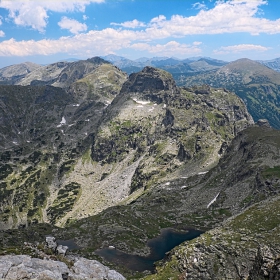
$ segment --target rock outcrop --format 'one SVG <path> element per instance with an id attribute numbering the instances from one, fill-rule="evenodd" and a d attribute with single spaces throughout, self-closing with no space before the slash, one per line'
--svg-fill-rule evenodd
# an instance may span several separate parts
<path id="1" fill-rule="evenodd" d="M 83 280 L 87 279 L 98 280 L 126 280 L 123 276 L 114 270 L 111 270 L 97 261 L 83 258 L 73 258 L 70 269 L 64 262 L 45 259 L 32 258 L 27 255 L 8 255 L 4 256 L 0 256 L 0 278 L 4 280 L 24 280 L 32 279 L 43 280 Z"/>

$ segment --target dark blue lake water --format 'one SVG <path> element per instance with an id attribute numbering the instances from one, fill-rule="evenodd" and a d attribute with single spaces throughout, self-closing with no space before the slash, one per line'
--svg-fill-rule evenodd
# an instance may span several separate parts
<path id="1" fill-rule="evenodd" d="M 154 271 L 154 262 L 162 259 L 165 257 L 165 253 L 169 251 L 183 242 L 189 240 L 194 239 L 204 232 L 193 229 L 190 229 L 186 232 L 179 232 L 172 229 L 163 229 L 160 236 L 157 237 L 148 241 L 148 245 L 151 250 L 151 254 L 146 257 L 135 255 L 127 254 L 116 249 L 105 248 L 95 251 L 95 253 L 102 257 L 107 261 L 120 265 L 124 266 L 131 270 L 140 272 L 145 270 Z"/>

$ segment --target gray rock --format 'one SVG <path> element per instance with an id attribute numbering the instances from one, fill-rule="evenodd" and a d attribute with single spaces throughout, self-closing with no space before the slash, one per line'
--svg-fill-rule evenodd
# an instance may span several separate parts
<path id="1" fill-rule="evenodd" d="M 0 256 L 0 279 L 7 280 L 19 280 L 23 279 L 27 280 L 31 279 L 42 280 L 82 280 L 86 279 L 97 280 L 126 280 L 123 276 L 117 272 L 108 268 L 97 261 L 83 258 L 76 258 L 73 266 L 69 269 L 64 262 L 35 258 L 25 255 L 14 256 L 10 255 L 5 256 Z"/>
<path id="2" fill-rule="evenodd" d="M 57 254 L 65 256 L 68 249 L 68 247 L 66 246 L 58 245 L 56 249 Z"/>
<path id="3" fill-rule="evenodd" d="M 257 125 L 263 127 L 271 127 L 268 120 L 266 119 L 260 119 L 257 121 Z"/>
<path id="4" fill-rule="evenodd" d="M 55 252 L 57 248 L 57 244 L 55 240 L 55 237 L 49 236 L 47 236 L 46 239 L 46 243 L 48 248 L 49 248 L 54 252 Z"/>

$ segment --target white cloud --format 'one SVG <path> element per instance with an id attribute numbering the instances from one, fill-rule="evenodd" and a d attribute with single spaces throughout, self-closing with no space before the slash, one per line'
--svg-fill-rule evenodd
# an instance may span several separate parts
<path id="1" fill-rule="evenodd" d="M 88 16 L 84 15 L 83 16 L 83 20 L 87 20 L 88 18 Z"/>
<path id="2" fill-rule="evenodd" d="M 62 37 L 56 40 L 44 40 L 36 41 L 32 40 L 20 41 L 13 39 L 0 42 L 0 56 L 10 56 L 47 55 L 59 53 L 67 53 L 75 56 L 88 57 L 96 55 L 105 55 L 109 53 L 114 53 L 119 50 L 128 48 L 138 50 L 142 50 L 166 56 L 175 56 L 180 55 L 196 54 L 201 52 L 201 42 L 196 41 L 191 44 L 181 44 L 177 42 L 175 38 L 180 37 L 186 37 L 190 35 L 231 33 L 244 32 L 254 34 L 262 33 L 273 34 L 280 33 L 280 19 L 272 20 L 257 17 L 259 6 L 267 3 L 263 0 L 231 0 L 227 1 L 218 1 L 211 10 L 200 10 L 196 16 L 186 17 L 179 15 L 174 15 L 168 20 L 163 14 L 151 19 L 147 26 L 141 26 L 145 24 L 137 20 L 112 25 L 120 25 L 124 28 L 108 28 L 101 30 L 91 30 L 86 33 L 78 34 L 79 32 L 86 31 L 86 25 L 68 18 L 64 18 L 60 23 L 61 28 L 66 28 L 76 35 L 67 37 Z M 22 7 L 15 5 L 14 12 L 14 20 L 23 20 L 22 24 L 29 25 L 35 22 L 34 28 L 44 30 L 48 15 L 46 11 L 52 10 L 61 11 L 79 10 L 83 12 L 88 1 L 36 1 L 38 2 L 27 0 L 21 3 Z M 233 49 L 228 49 L 233 46 L 221 48 L 215 52 L 232 52 L 249 46 L 255 50 L 261 50 L 265 51 L 265 47 L 254 45 L 239 45 Z M 26 4 L 29 8 L 32 6 L 43 9 L 41 14 L 37 19 L 36 10 L 32 12 L 34 17 L 28 21 L 28 16 L 22 13 Z M 158 44 L 158 39 L 164 39 L 169 42 L 165 44 Z M 0 7 L 12 2 L 12 1 L 0 1 Z M 142 27 L 135 30 L 130 29 L 136 27 Z M 95 0 L 95 2 L 101 2 L 104 0 Z M 27 8 L 27 15 L 30 11 Z M 60 4 L 65 2 L 65 6 Z"/>
<path id="3" fill-rule="evenodd" d="M 4 37 L 5 35 L 5 34 L 1 29 L 0 31 L 0 37 Z"/>
<path id="4" fill-rule="evenodd" d="M 207 9 L 207 6 L 203 3 L 205 2 L 199 3 L 201 2 L 197 2 L 195 3 L 191 6 L 195 9 Z"/>
<path id="5" fill-rule="evenodd" d="M 72 34 L 77 34 L 79 33 L 87 30 L 87 25 L 83 23 L 78 22 L 77 20 L 68 18 L 63 16 L 60 22 L 57 22 L 61 29 L 65 29 L 69 30 Z"/>
<path id="6" fill-rule="evenodd" d="M 230 0 L 228 1 L 217 1 L 215 7 L 209 10 L 200 10 L 196 16 L 185 17 L 180 15 L 173 15 L 169 21 L 164 16 L 160 16 L 151 20 L 150 25 L 146 32 L 151 34 L 151 38 L 165 38 L 169 36 L 178 37 L 183 37 L 188 35 L 203 34 L 218 34 L 244 32 L 256 35 L 261 33 L 274 34 L 280 33 L 280 19 L 272 20 L 257 17 L 259 6 L 267 4 L 267 2 L 263 0 Z"/>
<path id="7" fill-rule="evenodd" d="M 159 15 L 159 16 L 152 19 L 151 20 L 150 22 L 153 23 L 160 23 L 164 21 L 166 21 L 166 17 L 163 15 Z"/>
<path id="8" fill-rule="evenodd" d="M 86 0 L 80 1 L 76 0 L 70 1 L 59 1 L 47 0 L 41 1 L 29 0 L 21 1 L 17 0 L 13 1 L 9 0 L 0 0 L 0 8 L 3 8 L 9 10 L 9 17 L 13 19 L 14 23 L 18 25 L 31 27 L 43 33 L 47 25 L 48 16 L 47 11 L 62 12 L 72 12 L 76 11 L 80 12 L 84 12 L 86 6 L 93 2 L 100 3 L 104 2 L 106 0 Z"/>
<path id="9" fill-rule="evenodd" d="M 57 40 L 46 40 L 46 39 L 37 41 L 33 40 L 21 41 L 17 41 L 14 39 L 7 40 L 0 43 L 0 56 L 18 56 L 41 55 L 49 55 L 59 53 L 65 53 L 78 56 L 87 57 L 98 55 L 104 55 L 129 46 L 131 41 L 132 40 L 136 40 L 137 36 L 133 31 L 123 30 L 117 30 L 110 28 L 108 28 L 101 31 L 95 31 L 93 30 L 86 33 L 77 34 L 76 36 L 62 37 Z"/>
<path id="10" fill-rule="evenodd" d="M 127 21 L 123 23 L 113 23 L 115 22 L 109 23 L 111 24 L 109 25 L 120 26 L 127 28 L 135 28 L 144 27 L 146 26 L 145 23 L 139 21 L 135 19 L 132 21 Z"/>
<path id="11" fill-rule="evenodd" d="M 214 53 L 219 54 L 237 53 L 240 53 L 246 51 L 256 51 L 261 52 L 266 51 L 270 49 L 269 47 L 265 47 L 260 45 L 246 44 L 238 44 L 240 45 L 235 45 L 222 47 L 217 50 L 214 51 Z"/>
<path id="12" fill-rule="evenodd" d="M 161 44 L 151 45 L 147 43 L 139 43 L 133 44 L 129 47 L 136 50 L 144 51 L 148 51 L 149 53 L 156 54 L 162 56 L 181 56 L 201 53 L 201 49 L 194 45 L 181 44 L 175 41 L 171 41 L 165 44 Z"/>

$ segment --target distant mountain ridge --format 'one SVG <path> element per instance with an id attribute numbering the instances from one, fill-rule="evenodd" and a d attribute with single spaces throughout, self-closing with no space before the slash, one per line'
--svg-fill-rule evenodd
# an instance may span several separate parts
<path id="1" fill-rule="evenodd" d="M 276 59 L 268 60 L 259 60 L 257 61 L 264 65 L 278 72 L 280 72 L 280 58 L 274 58 Z"/>
<path id="2" fill-rule="evenodd" d="M 258 62 L 247 59 L 240 59 L 226 65 L 215 71 L 206 72 L 195 75 L 181 78 L 183 79 L 177 82 L 186 86 L 208 84 L 214 87 L 221 88 L 225 88 L 232 91 L 244 100 L 250 113 L 256 122 L 259 119 L 266 118 L 274 128 L 280 129 L 280 73 Z"/>
<path id="3" fill-rule="evenodd" d="M 42 66 L 31 62 L 24 62 L 26 63 L 22 63 L 5 67 L 1 69 L 0 70 L 0 84 L 13 84 L 23 78 L 31 72 L 41 67 Z"/>
<path id="4" fill-rule="evenodd" d="M 227 62 L 220 60 L 210 58 L 206 57 L 196 57 L 184 59 L 181 59 L 166 57 L 140 58 L 141 59 L 131 60 L 124 57 L 113 55 L 102 56 L 106 60 L 112 63 L 121 69 L 129 74 L 139 71 L 146 66 L 150 66 L 159 68 L 167 71 L 174 75 L 181 73 L 194 73 L 202 71 L 206 71 L 216 69 L 228 63 Z M 200 64 L 204 64 L 203 66 Z"/>

